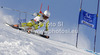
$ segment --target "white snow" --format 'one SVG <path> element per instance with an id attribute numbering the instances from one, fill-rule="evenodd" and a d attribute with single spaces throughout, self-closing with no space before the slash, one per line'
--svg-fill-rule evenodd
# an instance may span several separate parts
<path id="1" fill-rule="evenodd" d="M 48 39 L 43 38 L 36 35 L 28 34 L 24 32 L 17 30 L 5 25 L 4 23 L 7 21 L 11 23 L 13 23 L 13 21 L 12 16 L 8 15 L 2 15 L 2 16 L 0 15 L 0 51 L 0 55 L 92 55 L 94 54 L 85 51 L 81 49 L 79 49 L 74 46 L 67 44 L 63 43 Z M 0 13 L 1 14 L 3 13 Z"/>

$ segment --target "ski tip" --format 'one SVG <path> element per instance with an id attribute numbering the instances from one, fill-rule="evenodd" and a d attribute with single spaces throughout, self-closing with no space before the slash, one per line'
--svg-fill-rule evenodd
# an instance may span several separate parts
<path id="1" fill-rule="evenodd" d="M 47 39 L 49 39 L 49 36 L 46 36 Z"/>
<path id="2" fill-rule="evenodd" d="M 9 24 L 7 23 L 4 24 L 7 26 L 9 26 Z"/>

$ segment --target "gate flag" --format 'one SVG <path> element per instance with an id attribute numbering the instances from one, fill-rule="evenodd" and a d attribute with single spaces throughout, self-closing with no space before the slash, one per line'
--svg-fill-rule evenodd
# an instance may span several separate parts
<path id="1" fill-rule="evenodd" d="M 94 29 L 96 29 L 97 25 L 97 14 L 91 14 L 81 9 L 79 16 L 79 24 L 83 24 Z"/>

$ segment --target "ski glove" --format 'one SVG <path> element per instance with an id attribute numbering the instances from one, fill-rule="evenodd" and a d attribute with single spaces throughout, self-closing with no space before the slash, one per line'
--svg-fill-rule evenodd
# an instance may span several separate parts
<path id="1" fill-rule="evenodd" d="M 38 13 L 34 13 L 33 16 L 38 16 L 40 14 Z"/>
<path id="2" fill-rule="evenodd" d="M 45 29 L 45 31 L 48 31 L 48 29 Z"/>

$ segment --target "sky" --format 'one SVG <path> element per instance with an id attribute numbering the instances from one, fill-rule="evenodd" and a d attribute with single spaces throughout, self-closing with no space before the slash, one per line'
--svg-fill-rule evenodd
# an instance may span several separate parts
<path id="1" fill-rule="evenodd" d="M 51 0 L 15 0 L 17 1 L 13 0 L 0 0 L 0 6 L 4 6 L 10 8 L 19 10 L 31 13 L 38 12 L 39 12 L 40 6 L 42 2 L 43 4 L 42 11 L 45 11 L 47 8 L 49 4 L 50 8 L 51 9 L 49 9 L 51 13 L 50 20 L 49 18 L 50 22 L 56 22 L 60 21 L 64 23 L 63 25 L 64 26 L 59 28 L 68 29 L 74 30 L 73 29 L 77 30 L 78 22 L 79 13 L 80 5 L 80 0 L 62 0 L 64 1 L 60 0 L 53 0 L 55 1 Z M 80 25 L 79 36 L 80 38 L 81 34 L 86 37 L 83 37 L 89 39 L 90 43 L 90 50 L 93 50 L 94 38 L 94 36 L 95 30 L 94 30 L 91 28 L 84 25 Z M 97 0 L 84 0 L 82 5 L 82 9 L 90 13 L 92 13 L 96 14 L 97 12 Z M 100 40 L 98 39 L 100 39 L 99 35 L 100 31 L 99 29 L 100 27 L 99 22 L 100 24 L 100 16 L 98 18 L 97 35 L 96 50 L 96 52 L 100 52 L 100 42 L 99 44 Z M 16 23 L 17 21 L 15 20 L 18 20 L 19 14 L 18 12 L 6 10 L 5 9 L 1 9 L 7 14 L 12 15 L 15 21 Z M 29 20 L 33 18 L 35 18 L 31 15 L 27 15 L 28 18 L 27 19 Z M 21 18 L 25 18 L 24 15 L 26 15 L 22 13 L 21 16 Z M 80 39 L 79 42 L 81 41 Z M 100 11 L 99 14 L 100 15 Z M 55 28 L 54 26 L 53 28 Z M 74 37 L 76 37 L 75 35 Z"/>

